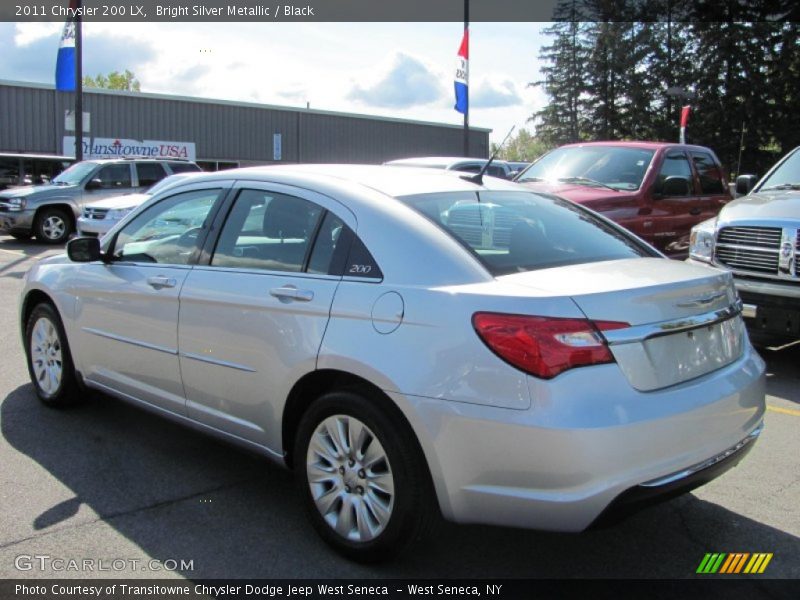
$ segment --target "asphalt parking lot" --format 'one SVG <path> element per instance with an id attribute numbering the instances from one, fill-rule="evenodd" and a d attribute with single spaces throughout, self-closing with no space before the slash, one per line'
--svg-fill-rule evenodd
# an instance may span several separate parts
<path id="1" fill-rule="evenodd" d="M 706 552 L 774 552 L 764 577 L 800 579 L 800 344 L 761 351 L 769 366 L 766 430 L 746 461 L 719 479 L 689 494 L 638 514 L 613 527 L 576 534 L 558 534 L 490 527 L 441 524 L 430 542 L 390 564 L 368 567 L 353 564 L 335 555 L 317 538 L 297 501 L 290 474 L 261 459 L 99 394 L 72 410 L 48 410 L 37 401 L 28 377 L 18 332 L 17 304 L 24 274 L 35 259 L 60 251 L 34 242 L 20 242 L 0 234 L 0 500 L 0 578 L 56 577 L 321 578 L 535 577 L 552 578 L 595 577 L 660 578 L 692 577 Z M 97 572 L 56 571 L 49 559 L 125 560 L 125 569 Z M 187 569 L 151 571 L 144 568 L 150 560 L 191 562 Z M 44 569 L 36 556 L 50 556 Z"/>

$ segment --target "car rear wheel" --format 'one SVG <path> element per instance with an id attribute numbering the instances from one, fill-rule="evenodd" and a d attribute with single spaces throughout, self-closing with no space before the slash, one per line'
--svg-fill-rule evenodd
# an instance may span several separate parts
<path id="1" fill-rule="evenodd" d="M 38 397 L 46 405 L 56 407 L 64 406 L 74 403 L 77 399 L 78 386 L 69 348 L 61 321 L 54 307 L 47 303 L 41 303 L 32 310 L 26 325 L 25 345 L 29 374 Z"/>
<path id="2" fill-rule="evenodd" d="M 70 235 L 72 226 L 70 217 L 65 210 L 60 208 L 43 208 L 37 215 L 34 228 L 37 239 L 45 243 L 52 244 L 59 244 L 65 242 Z"/>
<path id="3" fill-rule="evenodd" d="M 297 483 L 314 526 L 324 540 L 348 558 L 362 562 L 377 562 L 393 556 L 424 535 L 429 530 L 434 512 L 435 500 L 425 464 L 410 430 L 391 418 L 372 401 L 359 394 L 350 392 L 333 392 L 322 397 L 313 403 L 301 420 L 295 445 L 294 464 Z"/>

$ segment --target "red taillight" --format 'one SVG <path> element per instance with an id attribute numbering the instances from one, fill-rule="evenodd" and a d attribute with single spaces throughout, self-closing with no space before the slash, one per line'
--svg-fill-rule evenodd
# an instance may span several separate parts
<path id="1" fill-rule="evenodd" d="M 475 330 L 488 347 L 501 358 L 516 367 L 535 376 L 547 379 L 554 377 L 562 372 L 575 367 L 614 362 L 613 357 L 599 331 L 630 327 L 628 323 L 580 319 L 486 313 L 475 313 L 472 320 Z"/>

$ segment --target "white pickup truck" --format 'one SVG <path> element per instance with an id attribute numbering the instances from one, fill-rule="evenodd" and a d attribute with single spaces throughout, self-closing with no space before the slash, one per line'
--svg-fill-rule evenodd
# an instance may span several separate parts
<path id="1" fill-rule="evenodd" d="M 761 337 L 792 339 L 800 338 L 800 209 L 800 146 L 781 159 L 762 179 L 752 186 L 753 176 L 743 175 L 737 178 L 737 192 L 742 195 L 725 206 L 715 218 L 702 222 L 692 229 L 689 262 L 699 262 L 732 271 L 737 289 L 744 304 L 744 314 L 751 332 Z"/>

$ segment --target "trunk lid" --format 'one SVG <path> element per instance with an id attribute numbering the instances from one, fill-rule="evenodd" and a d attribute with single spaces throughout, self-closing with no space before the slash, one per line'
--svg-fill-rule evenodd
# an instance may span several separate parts
<path id="1" fill-rule="evenodd" d="M 670 386 L 704 375 L 733 362 L 741 356 L 745 341 L 744 326 L 737 309 L 738 300 L 729 272 L 657 258 L 638 258 L 622 260 L 582 264 L 509 275 L 498 278 L 504 282 L 528 288 L 537 295 L 568 295 L 589 320 L 598 321 L 617 321 L 629 323 L 630 327 L 604 333 L 612 353 L 631 385 L 642 392 Z"/>

